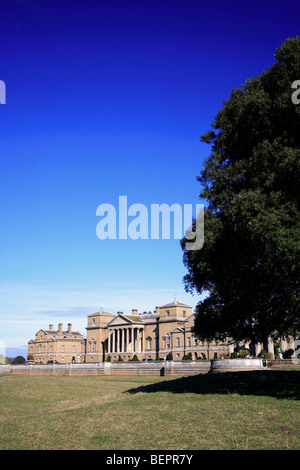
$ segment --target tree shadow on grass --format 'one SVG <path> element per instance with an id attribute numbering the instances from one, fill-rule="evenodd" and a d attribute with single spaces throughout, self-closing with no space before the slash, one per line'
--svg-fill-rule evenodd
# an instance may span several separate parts
<path id="1" fill-rule="evenodd" d="M 173 380 L 164 380 L 160 382 L 127 390 L 127 393 L 133 394 L 140 393 L 153 393 L 160 392 L 181 393 L 210 394 L 232 394 L 262 396 L 269 396 L 281 399 L 300 400 L 300 371 L 271 371 L 266 371 L 232 372 L 200 374 L 200 375 L 177 378 Z"/>

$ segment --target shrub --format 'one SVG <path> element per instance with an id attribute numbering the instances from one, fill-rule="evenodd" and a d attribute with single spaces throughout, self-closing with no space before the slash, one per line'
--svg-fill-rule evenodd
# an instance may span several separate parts
<path id="1" fill-rule="evenodd" d="M 183 360 L 192 360 L 192 354 L 190 351 L 189 353 L 184 355 L 182 359 Z"/>
<path id="2" fill-rule="evenodd" d="M 261 350 L 260 356 L 264 359 L 272 359 L 272 353 L 270 353 L 264 350 Z"/>
<path id="3" fill-rule="evenodd" d="M 131 360 L 132 361 L 137 362 L 135 361 L 139 362 L 139 360 L 137 356 L 135 354 Z"/>
<path id="4" fill-rule="evenodd" d="M 250 355 L 250 353 L 248 349 L 242 349 L 244 350 L 240 350 L 239 353 L 240 357 L 244 358 Z"/>
<path id="5" fill-rule="evenodd" d="M 123 362 L 123 358 L 119 355 L 118 362 Z"/>
<path id="6" fill-rule="evenodd" d="M 12 360 L 12 364 L 25 364 L 25 358 L 22 356 L 18 356 L 16 357 Z"/>
<path id="7" fill-rule="evenodd" d="M 267 352 L 264 357 L 266 359 L 272 359 L 273 357 L 272 353 Z"/>
<path id="8" fill-rule="evenodd" d="M 110 355 L 108 356 L 106 361 L 109 362 L 111 362 L 111 356 Z"/>

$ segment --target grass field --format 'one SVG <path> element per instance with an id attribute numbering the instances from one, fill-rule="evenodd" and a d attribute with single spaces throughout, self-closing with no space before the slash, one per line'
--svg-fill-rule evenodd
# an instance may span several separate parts
<path id="1" fill-rule="evenodd" d="M 259 371 L 257 372 L 210 374 L 191 377 L 97 376 L 80 377 L 60 376 L 34 376 L 6 375 L 0 377 L 0 449 L 32 450 L 94 450 L 256 450 L 300 450 L 299 371 Z"/>

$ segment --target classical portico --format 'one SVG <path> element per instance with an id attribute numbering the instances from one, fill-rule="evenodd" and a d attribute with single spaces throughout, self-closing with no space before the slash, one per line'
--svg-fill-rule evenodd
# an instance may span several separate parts
<path id="1" fill-rule="evenodd" d="M 107 326 L 108 331 L 107 352 L 109 354 L 127 354 L 131 355 L 136 353 L 140 353 L 144 350 L 145 332 L 145 327 L 140 318 L 140 317 L 134 314 L 129 316 L 128 315 L 124 316 L 122 312 L 118 312 L 118 316 L 110 321 Z"/>
<path id="2" fill-rule="evenodd" d="M 192 330 L 194 322 L 194 314 L 191 306 L 178 302 L 175 298 L 173 302 L 160 306 L 156 306 L 153 312 L 148 311 L 140 312 L 134 308 L 129 315 L 120 311 L 115 314 L 110 313 L 102 309 L 88 316 L 87 336 L 86 341 L 85 362 L 97 362 L 110 361 L 114 362 L 119 360 L 130 361 L 136 356 L 139 360 L 163 360 L 173 354 L 174 360 L 180 360 L 189 353 L 193 359 L 204 357 L 209 359 L 217 353 L 226 355 L 228 349 L 225 344 L 210 344 L 211 350 L 195 339 Z"/>

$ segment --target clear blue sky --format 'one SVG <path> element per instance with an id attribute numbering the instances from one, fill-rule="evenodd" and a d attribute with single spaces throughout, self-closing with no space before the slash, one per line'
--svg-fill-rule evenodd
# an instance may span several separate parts
<path id="1" fill-rule="evenodd" d="M 195 307 L 199 297 L 185 293 L 182 281 L 185 272 L 179 240 L 99 240 L 96 236 L 96 208 L 103 203 L 117 204 L 119 195 L 127 195 L 129 204 L 142 203 L 148 207 L 155 203 L 194 204 L 204 202 L 199 200 L 200 187 L 196 179 L 209 152 L 209 147 L 199 142 L 199 135 L 209 129 L 214 116 L 235 87 L 266 69 L 274 62 L 275 49 L 287 39 L 299 33 L 299 6 L 294 2 L 203 2 L 199 0 L 170 1 L 162 0 L 93 0 L 1 0 L 0 58 L 0 79 L 6 83 L 6 105 L 0 105 L 0 207 L 1 211 L 0 278 L 0 348 L 23 348 L 40 327 L 47 328 L 49 323 L 68 322 L 85 334 L 86 316 L 101 307 L 110 311 L 151 310 L 176 298 Z"/>

